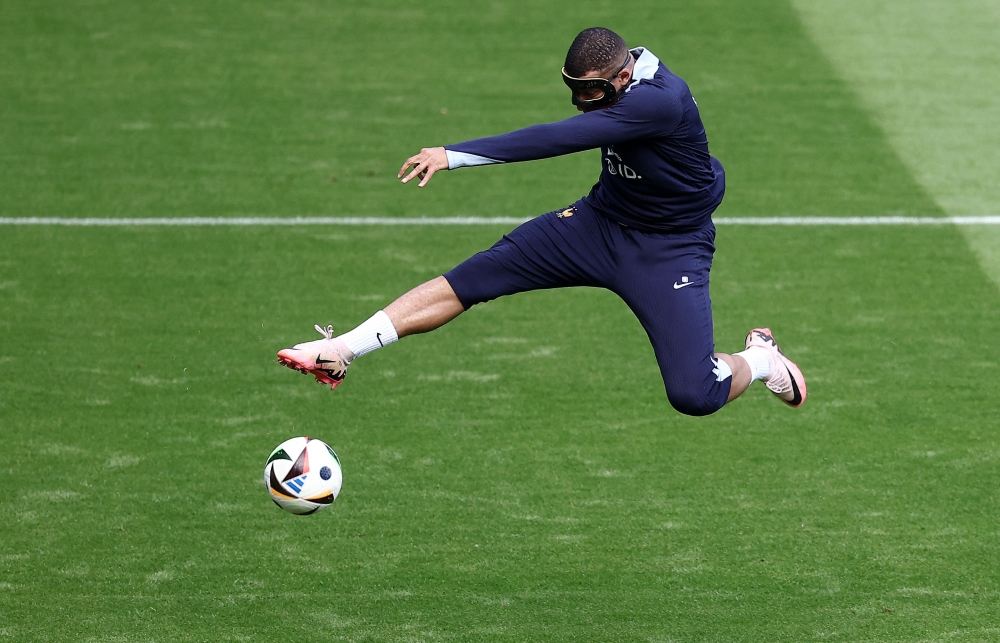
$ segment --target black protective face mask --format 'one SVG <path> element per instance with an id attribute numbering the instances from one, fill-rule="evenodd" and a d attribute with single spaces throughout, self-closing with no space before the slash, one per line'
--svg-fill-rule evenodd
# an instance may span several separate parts
<path id="1" fill-rule="evenodd" d="M 616 101 L 619 97 L 619 93 L 611 81 L 631 62 L 633 55 L 629 52 L 621 67 L 607 78 L 577 78 L 567 75 L 565 68 L 561 69 L 564 82 L 572 91 L 572 103 L 576 106 L 581 107 L 588 111 L 609 105 Z M 584 100 L 579 98 L 580 93 L 592 91 L 596 93 L 595 98 Z"/>

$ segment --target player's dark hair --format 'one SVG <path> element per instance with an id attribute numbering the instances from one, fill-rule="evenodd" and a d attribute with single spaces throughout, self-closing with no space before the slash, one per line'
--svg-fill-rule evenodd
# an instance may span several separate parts
<path id="1" fill-rule="evenodd" d="M 578 34 L 569 48 L 564 65 L 567 74 L 572 77 L 581 77 L 592 71 L 596 71 L 609 74 L 620 68 L 628 50 L 626 43 L 619 35 L 608 29 L 601 27 L 595 27 L 586 29 Z"/>

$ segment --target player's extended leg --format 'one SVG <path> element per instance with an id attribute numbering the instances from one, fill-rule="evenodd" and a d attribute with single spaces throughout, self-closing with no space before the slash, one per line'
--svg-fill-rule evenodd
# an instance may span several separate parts
<path id="1" fill-rule="evenodd" d="M 355 358 L 394 342 L 404 336 L 431 331 L 445 324 L 473 305 L 502 296 L 537 289 L 581 285 L 600 285 L 604 278 L 596 276 L 598 271 L 611 272 L 614 268 L 600 244 L 601 234 L 594 224 L 599 222 L 595 214 L 582 212 L 574 218 L 575 208 L 569 208 L 541 216 L 522 225 L 487 250 L 475 255 L 444 275 L 414 288 L 350 332 L 335 338 L 332 327 L 315 327 L 324 337 L 318 340 L 300 344 L 278 352 L 278 362 L 301 372 L 313 374 L 317 380 L 334 388 L 344 379 L 347 367 Z"/>
<path id="2" fill-rule="evenodd" d="M 434 330 L 458 316 L 464 309 L 448 281 L 442 276 L 424 283 L 409 291 L 351 331 L 335 338 L 332 327 L 323 328 L 316 326 L 317 331 L 325 336 L 321 339 L 300 344 L 278 352 L 278 362 L 305 374 L 313 374 L 320 383 L 336 388 L 345 377 L 347 368 L 355 358 L 394 342 L 405 336 Z"/>

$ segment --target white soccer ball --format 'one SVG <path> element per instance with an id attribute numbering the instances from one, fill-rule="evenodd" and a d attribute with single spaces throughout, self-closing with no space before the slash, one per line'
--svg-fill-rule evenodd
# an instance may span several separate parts
<path id="1" fill-rule="evenodd" d="M 304 515 L 315 513 L 331 505 L 341 490 L 342 482 L 342 470 L 338 455 L 322 440 L 306 437 L 295 437 L 280 444 L 267 459 L 264 470 L 264 481 L 271 498 L 279 507 L 293 514 Z"/>

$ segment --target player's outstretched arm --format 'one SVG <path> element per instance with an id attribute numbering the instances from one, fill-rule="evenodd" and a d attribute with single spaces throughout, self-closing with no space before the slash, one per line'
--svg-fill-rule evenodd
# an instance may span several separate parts
<path id="1" fill-rule="evenodd" d="M 397 175 L 405 185 L 415 177 L 421 178 L 418 187 L 424 187 L 438 170 L 449 170 L 449 163 L 445 147 L 422 148 L 419 153 L 408 158 L 404 163 Z"/>

